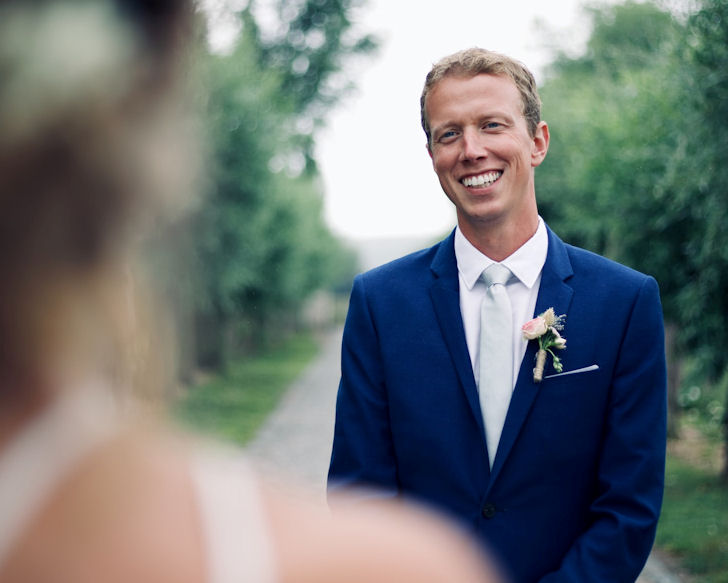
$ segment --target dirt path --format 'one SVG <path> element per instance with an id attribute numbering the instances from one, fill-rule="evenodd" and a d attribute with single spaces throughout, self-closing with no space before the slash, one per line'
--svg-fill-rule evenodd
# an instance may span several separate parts
<path id="1" fill-rule="evenodd" d="M 284 396 L 278 407 L 264 425 L 248 448 L 252 456 L 265 468 L 275 473 L 283 473 L 300 481 L 313 490 L 314 495 L 323 499 L 333 436 L 336 394 L 340 375 L 340 348 L 342 329 L 337 329 L 327 333 L 322 339 L 322 347 L 318 358 L 306 368 Z"/>

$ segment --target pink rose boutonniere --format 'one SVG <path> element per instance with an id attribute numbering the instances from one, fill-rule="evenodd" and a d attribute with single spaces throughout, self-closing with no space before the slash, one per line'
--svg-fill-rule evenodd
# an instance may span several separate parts
<path id="1" fill-rule="evenodd" d="M 565 315 L 556 316 L 553 308 L 550 308 L 522 326 L 522 333 L 525 340 L 538 340 L 539 348 L 536 358 L 536 365 L 533 371 L 534 382 L 541 382 L 547 355 L 551 353 L 554 370 L 558 373 L 562 371 L 562 364 L 554 349 L 566 349 L 566 340 L 558 333 L 564 326 Z"/>

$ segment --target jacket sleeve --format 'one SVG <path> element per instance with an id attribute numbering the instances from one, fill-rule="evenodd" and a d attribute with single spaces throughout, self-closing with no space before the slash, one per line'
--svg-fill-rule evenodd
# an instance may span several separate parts
<path id="1" fill-rule="evenodd" d="M 658 289 L 655 279 L 646 278 L 635 298 L 628 324 L 624 332 L 612 380 L 610 401 L 598 468 L 597 490 L 590 511 L 589 526 L 570 548 L 559 569 L 542 578 L 540 583 L 634 582 L 643 568 L 653 543 L 663 495 L 666 440 L 666 374 L 663 321 Z"/>
<path id="2" fill-rule="evenodd" d="M 341 379 L 338 391 L 333 447 L 328 480 L 330 492 L 343 487 L 358 487 L 373 488 L 371 494 L 377 496 L 394 496 L 398 490 L 396 470 L 389 419 L 384 369 L 375 321 L 368 302 L 364 278 L 360 275 L 354 281 L 342 342 Z"/>

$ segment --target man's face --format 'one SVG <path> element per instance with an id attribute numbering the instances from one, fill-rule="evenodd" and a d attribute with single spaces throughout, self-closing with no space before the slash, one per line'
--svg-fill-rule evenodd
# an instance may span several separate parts
<path id="1" fill-rule="evenodd" d="M 473 77 L 445 77 L 434 86 L 426 99 L 426 110 L 432 135 L 430 149 L 433 166 L 444 191 L 456 207 L 459 225 L 466 236 L 496 224 L 516 227 L 526 221 L 532 222 L 537 217 L 533 169 L 543 161 L 548 145 L 548 128 L 544 122 L 540 123 L 533 138 L 529 133 L 523 112 L 521 96 L 513 81 L 509 77 L 481 74 Z"/>

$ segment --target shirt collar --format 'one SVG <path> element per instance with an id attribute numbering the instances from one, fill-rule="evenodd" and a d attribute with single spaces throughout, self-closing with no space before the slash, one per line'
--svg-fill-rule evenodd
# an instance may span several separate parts
<path id="1" fill-rule="evenodd" d="M 545 262 L 548 248 L 548 237 L 545 225 L 541 217 L 539 217 L 537 229 L 533 236 L 512 254 L 501 262 L 530 290 L 537 281 Z M 484 269 L 491 265 L 494 261 L 479 251 L 471 244 L 457 226 L 455 234 L 454 248 L 459 272 L 462 280 L 468 289 L 471 290 L 480 277 Z"/>

